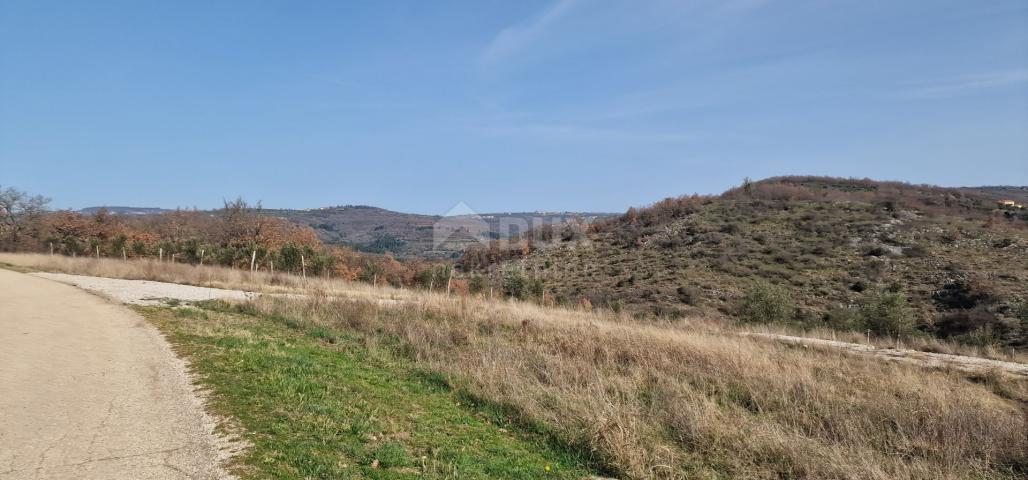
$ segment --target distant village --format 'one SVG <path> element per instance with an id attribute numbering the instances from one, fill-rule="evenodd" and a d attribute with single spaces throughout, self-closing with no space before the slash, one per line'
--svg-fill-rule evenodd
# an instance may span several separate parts
<path id="1" fill-rule="evenodd" d="M 1003 209 L 1011 210 L 1016 209 L 1020 210 L 1021 209 L 1026 209 L 1025 205 L 1018 203 L 1013 200 L 998 200 L 997 203 L 998 208 Z"/>

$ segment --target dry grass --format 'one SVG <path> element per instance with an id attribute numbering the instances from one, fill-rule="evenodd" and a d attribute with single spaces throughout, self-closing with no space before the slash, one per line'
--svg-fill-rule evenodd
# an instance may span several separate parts
<path id="1" fill-rule="evenodd" d="M 980 346 L 962 344 L 925 335 L 900 338 L 894 338 L 867 336 L 859 332 L 834 330 L 825 328 L 805 329 L 783 325 L 764 325 L 751 323 L 743 325 L 723 325 L 723 329 L 749 332 L 778 334 L 799 337 L 815 338 L 861 344 L 867 344 L 880 348 L 895 348 L 973 357 L 1028 364 L 1028 351 L 1019 351 L 1012 348 L 1006 348 L 994 345 Z"/>
<path id="2" fill-rule="evenodd" d="M 136 259 L 125 261 L 118 259 L 83 257 L 70 257 L 58 255 L 15 253 L 0 253 L 0 263 L 42 271 L 115 278 L 158 281 L 207 287 L 270 293 L 297 293 L 313 289 L 333 294 L 353 296 L 394 298 L 407 296 L 411 292 L 384 286 L 375 286 L 365 283 L 310 276 L 306 280 L 299 276 L 290 274 L 261 272 L 252 273 L 248 271 L 217 266 L 199 266 L 180 263 L 160 262 L 150 259 Z"/>
<path id="3" fill-rule="evenodd" d="M 317 297 L 306 299 L 263 298 L 254 304 L 260 312 L 363 333 L 371 344 L 379 343 L 412 358 L 429 369 L 448 375 L 455 384 L 492 403 L 508 406 L 525 421 L 545 425 L 563 441 L 590 451 L 619 474 L 631 478 L 1010 478 L 1025 474 L 1028 460 L 1024 404 L 998 395 L 1028 399 L 1028 387 L 1009 379 L 993 378 L 994 390 L 949 372 L 934 372 L 827 351 L 800 349 L 702 331 L 688 331 L 618 322 L 569 311 L 551 310 L 532 305 L 424 295 L 415 303 L 382 304 L 364 301 Z"/>
<path id="4" fill-rule="evenodd" d="M 288 274 L 260 272 L 252 273 L 243 270 L 212 266 L 199 266 L 140 259 L 126 261 L 104 258 L 53 256 L 42 254 L 0 253 L 0 263 L 44 271 L 114 278 L 149 280 L 209 287 L 271 293 L 300 293 L 312 290 L 322 292 L 328 295 L 372 299 L 380 301 L 417 301 L 428 292 L 319 277 L 310 277 L 305 281 L 299 276 Z M 748 324 L 741 326 L 719 319 L 705 319 L 692 318 L 671 320 L 631 320 L 636 323 L 647 322 L 694 330 L 737 332 L 746 331 L 835 340 L 854 343 L 867 343 L 867 339 L 858 332 L 840 332 L 827 329 L 803 329 L 785 326 Z M 871 337 L 871 344 L 877 347 L 894 347 L 1023 363 L 1028 363 L 1028 353 L 992 347 L 976 347 L 928 337 L 906 339 L 899 341 Z M 600 317 L 617 321 L 630 321 L 628 314 L 618 314 L 602 308 L 586 314 L 590 318 Z M 540 309 L 540 314 L 551 315 L 557 311 L 580 318 L 583 313 L 573 309 L 548 307 Z"/>
<path id="5" fill-rule="evenodd" d="M 800 348 L 723 334 L 716 323 L 685 321 L 672 326 L 640 323 L 613 314 L 549 308 L 531 304 L 405 291 L 342 282 L 311 280 L 316 293 L 305 298 L 263 297 L 252 305 L 257 312 L 291 318 L 302 323 L 361 333 L 370 345 L 403 355 L 486 401 L 508 408 L 515 418 L 543 428 L 571 446 L 589 452 L 618 475 L 629 478 L 917 478 L 921 479 L 1022 478 L 1028 473 L 1028 384 L 996 374 L 970 379 L 957 372 L 935 371 L 825 350 Z M 302 288 L 302 282 L 222 269 L 45 257 L 0 255 L 0 261 L 71 273 L 150 279 L 221 287 L 284 291 Z"/>

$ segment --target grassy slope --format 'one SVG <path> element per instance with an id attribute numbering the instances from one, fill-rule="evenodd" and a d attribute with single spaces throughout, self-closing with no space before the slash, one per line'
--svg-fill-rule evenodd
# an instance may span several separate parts
<path id="1" fill-rule="evenodd" d="M 618 225 L 613 230 L 590 235 L 589 241 L 562 243 L 542 248 L 518 262 L 526 271 L 543 278 L 558 298 L 571 302 L 586 296 L 595 306 L 622 302 L 630 309 L 682 315 L 735 315 L 739 300 L 755 278 L 763 278 L 789 289 L 802 317 L 814 325 L 829 310 L 857 304 L 867 295 L 863 290 L 894 289 L 907 294 L 921 321 L 928 326 L 943 315 L 958 312 L 941 307 L 932 294 L 955 282 L 970 289 L 970 296 L 979 296 L 980 308 L 1003 321 L 1016 323 L 1009 313 L 1010 303 L 1028 298 L 1028 230 L 1000 223 L 986 228 L 980 219 L 971 220 L 957 216 L 918 216 L 888 212 L 869 204 L 801 201 L 775 202 L 716 199 L 703 204 L 690 214 L 651 226 Z M 1022 345 L 1027 339 L 1007 338 L 1013 344 Z"/>
<path id="2" fill-rule="evenodd" d="M 212 410 L 233 419 L 246 431 L 245 439 L 253 445 L 241 458 L 241 471 L 258 478 L 579 478 L 591 473 L 581 459 L 548 443 L 545 436 L 525 432 L 506 424 L 502 417 L 477 405 L 415 369 L 415 365 L 369 351 L 357 336 L 323 328 L 301 328 L 295 323 L 220 310 L 204 310 L 188 307 L 174 309 L 149 307 L 138 310 L 162 330 L 212 392 Z"/>
<path id="3" fill-rule="evenodd" d="M 328 442 L 350 470 L 360 455 L 347 456 L 341 439 L 352 422 L 342 414 L 326 415 L 340 427 L 322 429 L 300 409 L 279 406 L 322 402 L 319 390 L 297 392 L 262 400 L 263 372 L 279 371 L 274 380 L 288 384 L 291 370 L 322 372 L 335 356 L 299 356 L 317 361 L 292 367 L 292 345 L 353 349 L 361 365 L 383 366 L 405 379 L 432 387 L 440 384 L 418 370 L 444 375 L 448 383 L 494 405 L 515 421 L 584 453 L 621 478 L 686 478 L 991 479 L 1024 478 L 1028 469 L 1027 425 L 1028 383 L 998 374 L 971 375 L 891 363 L 830 350 L 798 348 L 739 337 L 702 322 L 688 321 L 673 325 L 648 325 L 606 312 L 555 309 L 524 302 L 505 302 L 325 281 L 303 298 L 264 297 L 244 307 L 262 317 L 208 311 L 194 318 L 156 320 L 175 323 L 182 333 L 196 336 L 178 347 L 192 346 L 194 359 L 222 355 L 218 342 L 228 342 L 238 355 L 253 348 L 270 362 L 258 371 L 244 369 L 248 356 L 225 355 L 212 360 L 228 385 L 254 384 L 254 390 L 214 399 L 217 412 L 246 419 L 265 453 L 303 441 L 316 446 Z M 50 258 L 45 256 L 0 255 L 0 261 L 108 276 L 236 285 L 242 280 L 238 271 L 152 263 Z M 258 477 L 296 477 L 295 467 L 260 463 L 266 457 L 252 453 L 247 458 Z M 549 448 L 543 436 L 518 436 L 559 458 L 562 450 Z M 414 470 L 369 469 L 370 475 L 413 474 Z M 250 282 L 290 283 L 272 277 L 243 275 Z M 442 389 L 440 394 L 467 407 L 465 397 Z M 408 456 L 417 458 L 419 446 L 403 443 Z M 265 423 L 271 411 L 280 424 Z M 448 416 L 438 428 L 454 423 Z"/>
<path id="4" fill-rule="evenodd" d="M 413 302 L 376 302 L 316 296 L 308 299 L 261 298 L 247 307 L 309 325 L 345 329 L 449 379 L 480 398 L 503 407 L 521 423 L 541 425 L 562 442 L 589 453 L 621 478 L 837 478 L 998 479 L 1023 477 L 1025 470 L 1025 384 L 999 375 L 969 379 L 953 372 L 927 370 L 829 351 L 795 348 L 691 329 L 648 327 L 579 312 L 549 309 L 528 304 L 453 299 L 437 295 L 420 297 Z"/>

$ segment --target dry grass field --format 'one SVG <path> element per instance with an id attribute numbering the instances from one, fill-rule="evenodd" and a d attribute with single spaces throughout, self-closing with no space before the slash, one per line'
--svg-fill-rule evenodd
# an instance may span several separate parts
<path id="1" fill-rule="evenodd" d="M 615 313 L 552 308 L 521 302 L 491 300 L 309 279 L 305 297 L 264 297 L 236 308 L 267 319 L 286 319 L 304 328 L 328 329 L 360 335 L 368 348 L 407 359 L 451 386 L 507 412 L 511 418 L 586 454 L 610 471 L 623 478 L 921 478 L 926 479 L 1023 478 L 1028 472 L 1028 383 L 996 373 L 974 375 L 886 362 L 830 350 L 802 348 L 734 335 L 715 322 L 688 319 L 669 325 L 639 322 Z M 302 279 L 192 266 L 0 254 L 0 262 L 51 271 L 147 279 L 274 292 L 296 291 L 304 286 Z"/>

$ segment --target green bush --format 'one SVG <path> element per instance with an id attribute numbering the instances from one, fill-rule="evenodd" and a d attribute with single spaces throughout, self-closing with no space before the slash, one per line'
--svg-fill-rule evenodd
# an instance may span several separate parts
<path id="1" fill-rule="evenodd" d="M 746 321 L 758 323 L 776 323 L 788 321 L 792 319 L 794 308 L 791 297 L 786 289 L 764 281 L 758 281 L 751 286 L 743 299 L 741 307 L 742 318 Z"/>
<path id="2" fill-rule="evenodd" d="M 485 280 L 482 276 L 476 275 L 470 278 L 468 282 L 469 289 L 470 293 L 479 293 L 484 291 L 486 287 Z"/>
<path id="3" fill-rule="evenodd" d="M 529 297 L 536 299 L 541 299 L 545 293 L 545 283 L 542 279 L 534 278 L 528 280 L 526 284 L 526 291 Z"/>
<path id="4" fill-rule="evenodd" d="M 505 296 L 521 299 L 527 298 L 527 286 L 528 280 L 520 270 L 510 268 L 503 272 L 502 281 L 502 290 Z"/>
<path id="5" fill-rule="evenodd" d="M 844 308 L 836 308 L 831 310 L 826 313 L 824 318 L 825 326 L 836 330 L 847 331 L 860 331 L 864 330 L 864 325 L 861 313 L 857 308 Z"/>
<path id="6" fill-rule="evenodd" d="M 526 277 L 520 269 L 510 268 L 503 272 L 501 287 L 505 296 L 512 297 L 520 300 L 531 299 L 541 299 L 545 292 L 545 282 L 541 279 Z"/>
<path id="7" fill-rule="evenodd" d="M 915 331 L 915 321 L 914 314 L 905 296 L 899 293 L 873 292 L 866 297 L 860 308 L 860 315 L 864 328 L 877 335 L 886 336 L 897 336 L 909 335 Z"/>
<path id="8" fill-rule="evenodd" d="M 611 311 L 615 313 L 619 313 L 624 310 L 624 301 L 621 299 L 614 299 L 609 301 L 608 299 L 607 304 Z"/>

